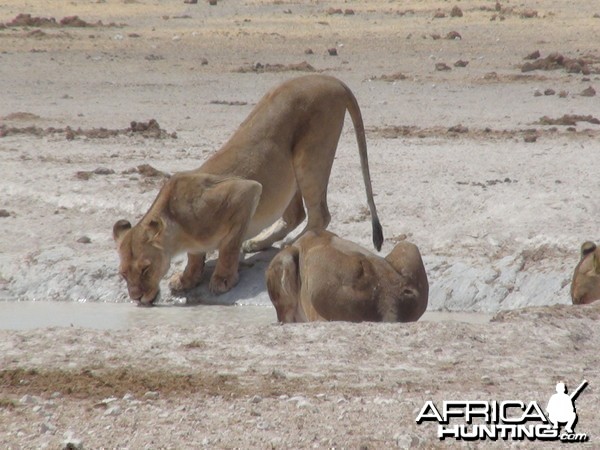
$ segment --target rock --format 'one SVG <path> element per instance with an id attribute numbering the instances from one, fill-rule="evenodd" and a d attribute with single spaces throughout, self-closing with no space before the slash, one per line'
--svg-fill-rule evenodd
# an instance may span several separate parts
<path id="1" fill-rule="evenodd" d="M 144 399 L 154 400 L 159 398 L 159 392 L 155 391 L 149 391 L 144 394 Z"/>
<path id="2" fill-rule="evenodd" d="M 62 450 L 82 450 L 84 449 L 82 441 L 79 439 L 70 438 L 62 442 Z"/>
<path id="3" fill-rule="evenodd" d="M 462 37 L 459 33 L 455 31 L 451 31 L 446 35 L 445 39 L 450 40 L 461 40 L 462 38 Z"/>
<path id="4" fill-rule="evenodd" d="M 450 16 L 453 17 L 463 17 L 463 13 L 462 11 L 458 6 L 454 6 L 451 11 Z"/>
<path id="5" fill-rule="evenodd" d="M 27 394 L 26 393 L 19 401 L 19 403 L 25 405 L 30 404 L 28 405 L 40 403 L 39 402 L 39 400 L 37 397 Z"/>
<path id="6" fill-rule="evenodd" d="M 78 243 L 87 244 L 91 243 L 91 239 L 87 236 L 80 236 L 82 237 L 78 238 L 76 242 Z"/>
<path id="7" fill-rule="evenodd" d="M 40 425 L 40 434 L 45 434 L 48 432 L 52 433 L 56 431 L 56 426 L 53 425 L 47 422 L 45 422 Z"/>
<path id="8" fill-rule="evenodd" d="M 327 49 L 328 54 L 331 56 L 337 56 L 338 54 L 337 49 L 334 47 Z"/>
<path id="9" fill-rule="evenodd" d="M 304 51 L 305 54 L 310 55 L 314 54 L 313 50 L 309 48 Z"/>
<path id="10" fill-rule="evenodd" d="M 435 70 L 438 71 L 449 71 L 452 69 L 445 63 L 441 62 L 435 64 Z"/>
<path id="11" fill-rule="evenodd" d="M 97 175 L 108 175 L 113 174 L 116 172 L 114 170 L 107 168 L 101 167 L 94 169 L 93 173 Z"/>
<path id="12" fill-rule="evenodd" d="M 533 134 L 529 134 L 524 137 L 524 142 L 529 143 L 533 143 L 537 141 L 537 135 Z"/>
<path id="13" fill-rule="evenodd" d="M 11 216 L 10 212 L 5 209 L 0 209 L 0 218 L 10 217 Z"/>
<path id="14" fill-rule="evenodd" d="M 469 61 L 461 60 L 459 60 L 454 63 L 455 68 L 456 67 L 466 67 L 469 63 Z"/>
<path id="15" fill-rule="evenodd" d="M 584 90 L 580 93 L 581 96 L 588 97 L 592 97 L 596 95 L 596 91 L 595 90 L 592 86 L 590 86 Z"/>
<path id="16" fill-rule="evenodd" d="M 135 398 L 133 394 L 129 393 L 128 393 L 124 395 L 122 399 L 124 401 L 133 401 Z"/>
<path id="17" fill-rule="evenodd" d="M 544 91 L 544 95 L 549 96 L 555 95 L 555 91 L 552 89 L 547 89 L 545 90 Z"/>
<path id="18" fill-rule="evenodd" d="M 537 50 L 527 55 L 524 59 L 527 60 L 533 60 L 537 59 L 541 56 L 539 50 Z"/>
<path id="19" fill-rule="evenodd" d="M 120 415 L 122 411 L 120 406 L 116 405 L 113 405 L 106 409 L 105 413 L 104 411 L 104 416 L 116 416 Z"/>
<path id="20" fill-rule="evenodd" d="M 258 395 L 254 395 L 250 400 L 250 403 L 255 403 L 253 404 L 260 403 L 262 401 L 262 397 Z"/>

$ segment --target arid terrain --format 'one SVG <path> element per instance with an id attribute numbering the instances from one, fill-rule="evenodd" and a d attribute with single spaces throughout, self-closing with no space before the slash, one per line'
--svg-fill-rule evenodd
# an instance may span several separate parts
<path id="1" fill-rule="evenodd" d="M 578 433 L 587 433 L 590 442 L 568 446 L 596 448 L 600 439 L 599 304 L 581 307 L 570 306 L 569 284 L 582 241 L 598 240 L 600 121 L 600 52 L 598 45 L 600 6 L 596 2 L 532 1 L 313 1 L 259 0 L 186 3 L 182 0 L 4 0 L 0 8 L 0 301 L 67 302 L 112 305 L 128 302 L 110 229 L 117 219 L 139 220 L 169 174 L 198 166 L 228 138 L 266 91 L 286 79 L 308 73 L 326 73 L 342 79 L 355 92 L 365 121 L 375 199 L 385 232 L 384 255 L 404 237 L 419 245 L 430 281 L 429 311 L 486 313 L 494 316 L 491 322 L 474 323 L 458 319 L 400 324 L 323 323 L 288 326 L 242 318 L 249 305 L 270 308 L 263 273 L 275 250 L 243 257 L 239 286 L 221 297 L 211 296 L 204 284 L 183 298 L 172 295 L 164 282 L 161 305 L 184 317 L 189 309 L 233 304 L 234 313 L 197 325 L 173 321 L 113 329 L 86 326 L 0 329 L 0 447 L 5 448 L 397 448 L 559 446 L 560 442 L 472 441 L 438 440 L 435 424 L 414 422 L 426 400 L 518 400 L 546 406 L 558 380 L 573 389 L 585 379 L 590 383 L 576 399 Z M 329 185 L 330 230 L 371 249 L 370 226 L 353 129 L 347 119 Z M 178 259 L 170 270 L 182 270 L 184 259 Z"/>

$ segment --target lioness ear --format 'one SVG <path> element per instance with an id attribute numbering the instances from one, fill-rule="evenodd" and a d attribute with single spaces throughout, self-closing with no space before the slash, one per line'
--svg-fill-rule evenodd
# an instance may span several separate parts
<path id="1" fill-rule="evenodd" d="M 121 241 L 126 232 L 130 230 L 131 228 L 131 223 L 125 219 L 121 219 L 114 224 L 113 229 L 113 239 L 118 243 Z"/>
<path id="2" fill-rule="evenodd" d="M 146 227 L 148 231 L 148 237 L 150 241 L 154 241 L 158 239 L 165 228 L 165 224 L 162 218 L 153 219 L 148 223 Z"/>
<path id="3" fill-rule="evenodd" d="M 581 259 L 582 259 L 592 252 L 597 248 L 595 243 L 590 241 L 587 241 L 582 244 L 580 253 Z"/>

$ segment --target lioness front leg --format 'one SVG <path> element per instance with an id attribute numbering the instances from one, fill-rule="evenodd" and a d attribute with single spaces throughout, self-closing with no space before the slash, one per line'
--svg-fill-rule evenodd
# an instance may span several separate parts
<path id="1" fill-rule="evenodd" d="M 172 291 L 183 291 L 191 289 L 197 286 L 201 281 L 205 265 L 206 253 L 196 254 L 188 253 L 188 261 L 184 271 L 175 274 L 170 278 L 169 286 Z"/>
<path id="2" fill-rule="evenodd" d="M 228 198 L 227 207 L 223 211 L 223 225 L 229 230 L 219 244 L 219 255 L 217 263 L 209 284 L 209 290 L 217 295 L 228 291 L 237 284 L 239 277 L 238 271 L 240 254 L 243 241 L 259 201 L 262 190 L 262 186 L 257 182 L 246 180 L 237 180 L 232 187 L 232 193 Z"/>

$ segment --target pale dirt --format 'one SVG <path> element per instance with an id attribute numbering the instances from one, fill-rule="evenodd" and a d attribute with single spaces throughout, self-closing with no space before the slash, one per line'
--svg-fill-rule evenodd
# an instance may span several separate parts
<path id="1" fill-rule="evenodd" d="M 531 1 L 502 3 L 503 12 L 496 12 L 494 1 L 381 1 L 313 2 L 221 0 L 216 6 L 159 0 L 53 1 L 4 0 L 0 5 L 0 22 L 9 23 L 19 12 L 59 19 L 74 15 L 103 27 L 11 27 L 0 29 L 0 125 L 0 210 L 0 266 L 0 300 L 126 302 L 125 286 L 119 279 L 110 229 L 118 218 L 138 219 L 151 203 L 163 179 L 131 170 L 145 163 L 167 174 L 197 166 L 226 140 L 266 90 L 299 72 L 239 73 L 256 64 L 307 64 L 346 81 L 358 98 L 366 124 L 373 185 L 386 239 L 384 253 L 404 234 L 421 248 L 431 284 L 430 310 L 501 312 L 503 320 L 484 324 L 451 322 L 396 325 L 335 323 L 288 326 L 218 322 L 195 327 L 168 324 L 109 332 L 73 327 L 0 332 L 0 448 L 58 448 L 69 435 L 88 448 L 321 448 L 460 447 L 464 444 L 438 441 L 434 425 L 414 423 L 425 400 L 514 399 L 546 403 L 560 379 L 573 388 L 585 378 L 591 383 L 577 399 L 578 431 L 591 435 L 590 449 L 598 446 L 600 416 L 598 307 L 568 307 L 570 278 L 583 240 L 598 240 L 596 218 L 600 212 L 597 171 L 599 125 L 579 121 L 575 127 L 539 125 L 540 118 L 575 114 L 600 119 L 599 98 L 579 95 L 590 86 L 600 90 L 596 2 Z M 352 127 L 348 123 L 342 137 L 328 190 L 333 231 L 370 248 L 369 225 Z M 212 298 L 202 287 L 190 295 L 189 302 L 268 304 L 262 274 L 274 252 L 249 256 L 243 264 L 240 285 L 223 298 Z M 588 60 L 592 74 L 569 73 L 564 69 L 520 73 L 524 57 L 535 50 Z M 165 132 L 159 139 L 125 131 L 132 121 L 145 122 L 155 118 Z M 330 8 L 354 9 L 355 15 L 327 14 Z M 100 128 L 122 131 L 120 135 L 102 138 Z M 407 77 L 393 82 L 375 79 L 399 73 Z M 463 10 L 463 17 L 449 17 L 455 4 Z M 163 289 L 163 303 L 180 302 Z M 523 18 L 526 10 L 537 10 L 537 17 Z M 466 68 L 454 67 L 457 60 L 470 61 Z M 452 30 L 463 39 L 443 39 Z M 450 71 L 435 70 L 438 63 L 448 64 Z M 533 95 L 551 88 L 556 95 Z M 447 17 L 432 19 L 439 8 Z"/>

